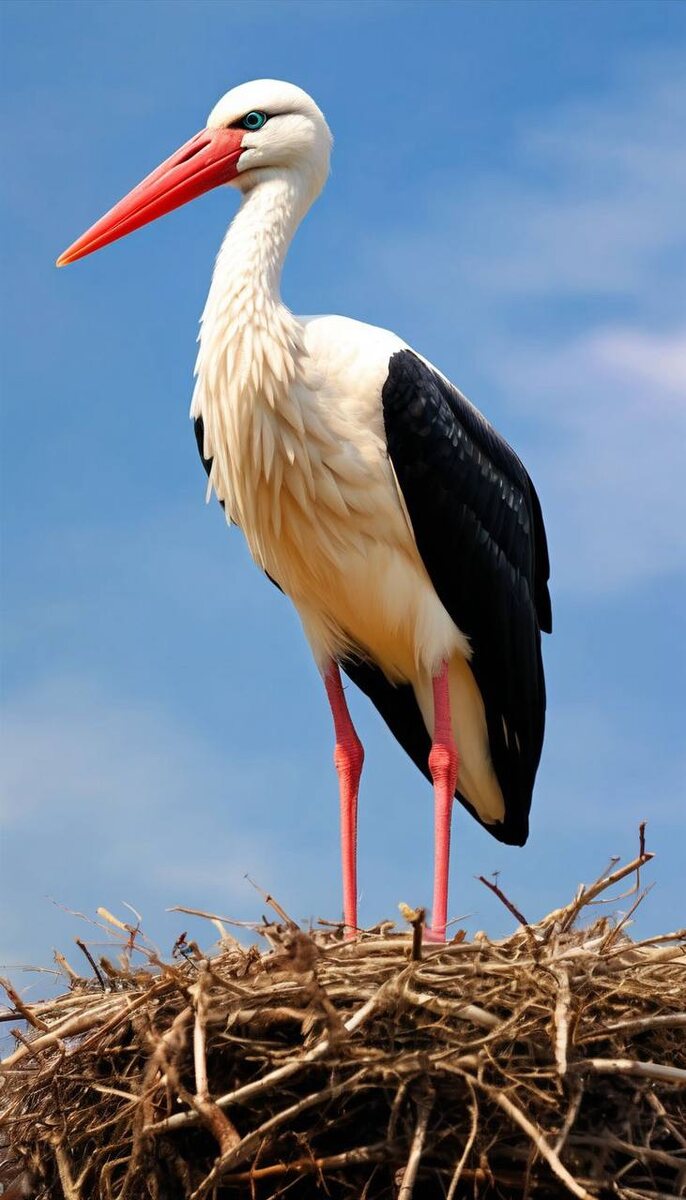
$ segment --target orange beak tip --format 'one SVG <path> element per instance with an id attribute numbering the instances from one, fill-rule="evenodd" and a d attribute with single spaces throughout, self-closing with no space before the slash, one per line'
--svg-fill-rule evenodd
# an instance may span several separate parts
<path id="1" fill-rule="evenodd" d="M 167 213 L 216 186 L 233 180 L 239 171 L 237 166 L 242 150 L 243 130 L 229 129 L 203 130 L 173 154 L 98 221 L 56 259 L 58 268 L 76 261 Z"/>

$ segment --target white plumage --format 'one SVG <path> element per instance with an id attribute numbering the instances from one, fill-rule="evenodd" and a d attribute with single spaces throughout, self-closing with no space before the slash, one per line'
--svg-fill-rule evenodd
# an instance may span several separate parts
<path id="1" fill-rule="evenodd" d="M 531 791 L 542 744 L 545 694 L 540 656 L 540 628 L 550 628 L 545 534 L 534 488 L 518 458 L 452 385 L 394 334 L 341 316 L 294 317 L 280 297 L 281 271 L 293 234 L 327 179 L 332 138 L 322 113 L 306 93 L 290 84 L 264 79 L 235 88 L 219 100 L 203 129 L 100 220 L 57 261 L 71 262 L 225 181 L 242 191 L 242 203 L 220 248 L 202 321 L 192 411 L 212 491 L 223 504 L 228 522 L 240 526 L 255 561 L 295 604 L 324 680 L 336 726 L 336 762 L 340 777 L 346 925 L 356 925 L 355 855 L 357 794 L 363 755 L 342 692 L 338 663 L 366 690 L 417 765 L 433 778 L 436 806 L 435 935 L 445 936 L 450 813 L 456 793 L 501 840 L 522 844 L 526 838 Z"/>
<path id="2" fill-rule="evenodd" d="M 295 605 L 319 668 L 360 649 L 379 665 L 392 682 L 411 682 L 430 734 L 433 728 L 431 680 L 442 661 L 449 661 L 455 740 L 461 760 L 461 784 L 465 793 L 486 823 L 502 818 L 504 801 L 490 762 L 483 704 L 465 663 L 470 657 L 469 643 L 441 604 L 420 557 L 388 455 L 380 400 L 391 354 L 408 347 L 396 334 L 341 316 L 296 317 L 284 306 L 279 289 L 281 269 L 294 232 L 326 180 L 331 140 L 324 117 L 308 96 L 287 85 L 258 80 L 229 92 L 213 110 L 207 125 L 224 124 L 252 107 L 293 110 L 301 126 L 297 151 L 281 169 L 256 167 L 253 149 L 235 183 L 243 192 L 242 204 L 222 243 L 202 321 L 191 415 L 204 421 L 204 458 L 212 460 L 210 483 L 231 521 L 241 528 L 255 562 L 276 580 Z M 301 127 L 311 121 L 312 137 Z M 276 138 L 261 156 L 274 151 Z"/>

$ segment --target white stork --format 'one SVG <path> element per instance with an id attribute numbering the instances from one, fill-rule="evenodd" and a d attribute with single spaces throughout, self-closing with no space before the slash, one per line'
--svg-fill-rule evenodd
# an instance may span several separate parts
<path id="1" fill-rule="evenodd" d="M 326 688 L 335 726 L 335 763 L 339 778 L 345 927 L 357 928 L 356 840 L 358 791 L 364 753 L 347 708 L 340 668 L 369 696 L 401 745 L 433 785 L 436 805 L 432 938 L 445 939 L 451 814 L 454 796 L 500 841 L 521 845 L 526 841 L 533 784 L 542 746 L 546 707 L 539 632 L 551 630 L 546 538 L 536 491 L 519 458 L 476 409 L 440 372 L 391 332 L 339 316 L 295 317 L 280 298 L 280 276 L 291 238 L 327 179 L 332 139 L 324 115 L 305 91 L 285 82 L 261 80 L 235 87 L 219 100 L 203 129 L 108 212 L 58 259 L 58 265 L 73 262 L 222 183 L 236 186 L 243 199 L 220 248 L 202 321 L 191 414 L 204 467 L 228 520 L 241 528 L 255 561 L 295 604 Z"/>

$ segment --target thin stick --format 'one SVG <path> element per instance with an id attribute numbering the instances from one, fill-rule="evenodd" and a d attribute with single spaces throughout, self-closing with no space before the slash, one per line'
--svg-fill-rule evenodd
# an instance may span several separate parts
<path id="1" fill-rule="evenodd" d="M 637 1076 L 672 1083 L 686 1084 L 686 1069 L 679 1068 L 653 1062 L 624 1059 L 593 1058 L 573 1063 L 569 1068 L 581 1072 L 589 1070 L 601 1073 Z"/>
<path id="2" fill-rule="evenodd" d="M 197 984 L 190 989 L 195 1003 L 195 1015 L 193 1037 L 193 1044 L 196 1096 L 190 1098 L 194 1108 L 213 1133 L 219 1145 L 220 1153 L 224 1155 L 237 1146 L 241 1139 L 234 1125 L 212 1100 L 209 1093 L 206 1054 L 206 1021 L 207 1009 L 205 987 L 207 966 L 200 973 Z"/>
<path id="3" fill-rule="evenodd" d="M 196 1096 L 201 1099 L 205 1099 L 209 1097 L 207 1074 L 205 1024 L 205 1007 L 203 986 L 204 974 L 190 990 L 195 1002 L 195 1014 L 193 1043 Z"/>
<path id="4" fill-rule="evenodd" d="M 61 1139 L 55 1138 L 52 1143 L 61 1186 L 64 1194 L 65 1200 L 81 1200 L 81 1194 L 80 1189 L 72 1177 L 70 1164 L 68 1155 Z"/>
<path id="5" fill-rule="evenodd" d="M 493 892 L 520 924 L 528 927 L 529 923 L 523 915 L 507 897 L 498 885 L 486 879 L 482 874 L 476 877 L 481 882 L 492 892 Z"/>
<path id="6" fill-rule="evenodd" d="M 554 1015 L 555 1038 L 554 1043 L 555 1056 L 558 1073 L 562 1078 L 567 1072 L 567 1051 L 569 1032 L 569 1011 L 571 998 L 570 993 L 569 978 L 567 972 L 562 968 L 554 972 L 558 985 L 558 989 Z"/>
<path id="7" fill-rule="evenodd" d="M 579 1076 L 574 1082 L 572 1095 L 562 1127 L 554 1146 L 554 1152 L 559 1156 L 565 1146 L 567 1139 L 577 1117 L 583 1096 L 583 1080 Z"/>
<path id="8" fill-rule="evenodd" d="M 446 1200 L 454 1200 L 459 1182 L 465 1170 L 466 1163 L 475 1141 L 477 1135 L 479 1114 L 478 1103 L 473 1085 L 470 1079 L 466 1078 L 466 1082 L 471 1094 L 471 1102 L 470 1106 L 471 1122 L 470 1132 L 461 1156 L 455 1168 L 447 1194 Z"/>
<path id="9" fill-rule="evenodd" d="M 596 1031 L 586 1034 L 581 1041 L 585 1042 L 604 1039 L 608 1033 L 623 1032 L 636 1032 L 654 1028 L 669 1027 L 686 1027 L 686 1013 L 682 1012 L 627 1020 L 604 1025 Z"/>
<path id="10" fill-rule="evenodd" d="M 330 1047 L 330 1037 L 325 1037 L 301 1058 L 274 1070 L 263 1077 L 219 1097 L 215 1101 L 216 1105 L 221 1108 L 245 1102 L 285 1081 L 325 1055 Z M 193 1112 L 174 1113 L 160 1122 L 145 1127 L 144 1132 L 151 1135 L 156 1135 L 194 1123 L 197 1119 L 197 1114 Z M 356 1029 L 379 1007 L 380 999 L 387 989 L 385 982 L 364 1005 L 343 1024 L 345 1029 L 349 1034 Z"/>
<path id="11" fill-rule="evenodd" d="M 80 981 L 80 976 L 70 964 L 64 955 L 56 949 L 53 954 L 55 960 L 73 982 Z"/>
<path id="12" fill-rule="evenodd" d="M 384 1141 L 369 1146 L 356 1148 L 334 1155 L 318 1158 L 312 1157 L 297 1159 L 287 1163 L 278 1163 L 238 1173 L 229 1173 L 224 1175 L 224 1182 L 229 1185 L 240 1182 L 247 1182 L 292 1173 L 309 1173 L 329 1169 L 338 1169 L 378 1161 L 388 1161 L 389 1153 L 392 1157 L 393 1149 Z"/>
<path id="13" fill-rule="evenodd" d="M 653 853 L 645 851 L 627 865 L 618 869 L 610 874 L 599 879 L 587 888 L 583 884 L 576 899 L 564 909 L 559 911 L 563 919 L 560 927 L 562 932 L 568 929 L 582 908 L 592 903 L 598 895 L 629 875 L 637 871 L 654 857 Z"/>
<path id="14" fill-rule="evenodd" d="M 417 1120 L 409 1155 L 398 1193 L 397 1200 L 411 1200 L 413 1193 L 414 1185 L 424 1149 L 429 1119 L 432 1111 L 435 1095 L 433 1088 L 427 1087 L 419 1099 L 417 1106 Z"/>
<path id="15" fill-rule="evenodd" d="M 321 1103 L 336 1099 L 346 1091 L 365 1086 L 364 1073 L 359 1072 L 350 1078 L 311 1094 L 285 1109 L 281 1110 L 243 1138 L 235 1147 L 217 1161 L 201 1183 L 191 1195 L 190 1200 L 201 1200 L 234 1163 L 238 1163 L 247 1157 L 256 1146 L 260 1145 L 266 1135 L 279 1126 L 292 1121 L 304 1111 Z"/>
<path id="16" fill-rule="evenodd" d="M 601 948 L 601 952 L 605 949 L 609 948 L 616 942 L 624 928 L 630 923 L 633 916 L 637 909 L 651 890 L 654 885 L 653 883 L 639 893 L 636 899 L 628 911 L 622 918 L 614 928 L 611 928 Z"/>
<path id="17" fill-rule="evenodd" d="M 75 942 L 87 959 L 103 991 L 107 991 L 108 989 L 102 974 L 94 960 L 85 942 L 78 937 L 75 937 Z"/>
<path id="18" fill-rule="evenodd" d="M 65 1037 L 89 1030 L 104 1022 L 113 1005 L 111 1001 L 99 1008 L 88 1011 L 76 1017 L 72 1017 L 35 1039 L 30 1044 L 33 1052 L 37 1052 Z M 14 1065 L 24 1057 L 26 1052 L 25 1048 L 21 1047 L 12 1054 L 0 1061 L 0 1067 L 7 1068 Z"/>
<path id="19" fill-rule="evenodd" d="M 494 1029 L 502 1024 L 501 1019 L 477 1005 L 466 1004 L 459 1000 L 452 1001 L 436 996 L 429 992 L 418 993 L 406 986 L 403 992 L 403 997 L 417 1006 L 442 1014 L 449 1014 L 460 1019 L 468 1021 L 488 1029 Z"/>
<path id="20" fill-rule="evenodd" d="M 41 1056 L 34 1051 L 32 1042 L 19 1029 L 15 1028 L 10 1030 L 10 1034 L 25 1048 L 30 1057 L 34 1059 L 39 1063 L 41 1062 Z"/>
<path id="21" fill-rule="evenodd" d="M 398 1119 L 406 1096 L 409 1085 L 408 1079 L 403 1079 L 400 1083 L 394 1097 L 389 1118 L 386 1137 L 389 1143 L 395 1139 Z"/>
<path id="22" fill-rule="evenodd" d="M 502 1091 L 475 1078 L 472 1081 L 475 1086 L 489 1095 L 529 1137 L 541 1155 L 568 1190 L 580 1200 L 594 1200 L 593 1196 L 576 1181 L 560 1160 L 556 1153 L 539 1131 L 512 1100 Z"/>
<path id="23" fill-rule="evenodd" d="M 268 893 L 247 874 L 244 876 L 248 881 L 262 896 L 266 904 L 271 907 L 284 922 L 292 929 L 299 929 L 298 925 L 285 911 L 272 895 Z"/>
<path id="24" fill-rule="evenodd" d="M 658 1115 L 660 1119 L 683 1148 L 686 1149 L 686 1136 L 679 1131 L 662 1103 L 653 1090 L 647 1091 L 647 1098 L 651 1106 Z"/>
<path id="25" fill-rule="evenodd" d="M 32 1012 L 31 1008 L 27 1006 L 13 987 L 9 980 L 0 976 L 0 986 L 3 987 L 16 1011 L 5 1016 L 3 1014 L 3 1019 L 14 1020 L 18 1013 L 34 1028 L 44 1032 L 48 1031 L 48 1026 Z"/>
<path id="26" fill-rule="evenodd" d="M 412 926 L 413 932 L 411 952 L 411 960 L 415 962 L 421 961 L 422 957 L 422 945 L 423 931 L 425 922 L 426 910 L 422 907 L 414 909 L 405 904 L 400 904 L 399 907 L 403 916 L 408 922 Z"/>
<path id="27" fill-rule="evenodd" d="M 237 948 L 243 950 L 243 946 L 225 927 L 224 922 L 230 919 L 221 917 L 216 914 L 203 910 L 181 906 L 173 906 L 165 910 L 169 912 L 181 912 L 189 915 L 193 915 L 211 921 L 218 930 L 222 941 L 230 943 Z"/>
<path id="28" fill-rule="evenodd" d="M 613 1148 L 621 1151 L 640 1161 L 648 1161 L 652 1160 L 663 1163 L 679 1171 L 683 1170 L 686 1165 L 683 1158 L 658 1149 L 647 1146 L 641 1146 L 616 1137 L 606 1131 L 602 1135 L 584 1134 L 571 1135 L 569 1144 L 599 1146 L 605 1148 Z"/>

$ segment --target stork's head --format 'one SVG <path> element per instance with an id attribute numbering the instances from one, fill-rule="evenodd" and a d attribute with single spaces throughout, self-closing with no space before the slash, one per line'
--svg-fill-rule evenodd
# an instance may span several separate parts
<path id="1" fill-rule="evenodd" d="M 283 81 L 259 80 L 240 85 L 225 94 L 212 109 L 205 128 L 173 154 L 78 239 L 57 261 L 58 267 L 75 261 L 219 185 L 231 184 L 245 192 L 259 184 L 261 180 L 276 175 L 296 176 L 307 200 L 311 202 L 321 189 L 327 177 L 332 138 L 324 116 L 312 99 L 302 89 Z"/>

